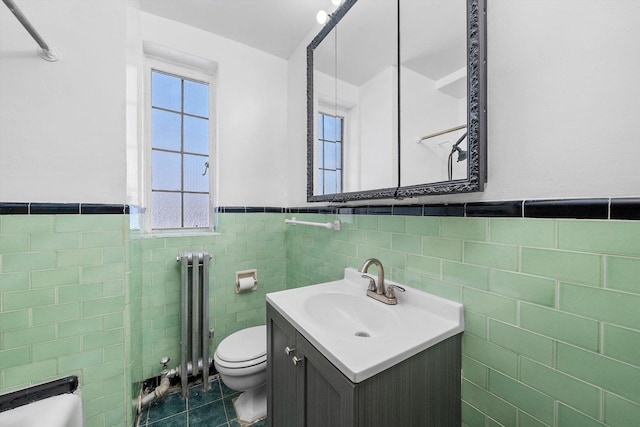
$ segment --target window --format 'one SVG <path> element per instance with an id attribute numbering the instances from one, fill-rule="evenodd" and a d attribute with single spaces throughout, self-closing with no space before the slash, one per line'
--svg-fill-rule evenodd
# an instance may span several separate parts
<path id="1" fill-rule="evenodd" d="M 333 194 L 342 192 L 343 182 L 343 173 L 342 175 L 343 163 L 342 157 L 343 149 L 343 141 L 344 117 L 322 113 L 318 113 L 317 146 L 317 195 Z"/>
<path id="2" fill-rule="evenodd" d="M 210 90 L 209 83 L 172 74 L 152 68 L 150 89 L 151 153 L 151 228 L 155 230 L 170 229 L 210 229 L 211 218 L 210 187 L 211 183 L 210 138 Z"/>

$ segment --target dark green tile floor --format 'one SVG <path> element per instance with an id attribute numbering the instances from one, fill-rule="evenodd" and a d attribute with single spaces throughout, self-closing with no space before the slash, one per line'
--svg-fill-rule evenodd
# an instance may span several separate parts
<path id="1" fill-rule="evenodd" d="M 239 393 L 228 388 L 220 381 L 218 375 L 211 377 L 209 390 L 205 393 L 201 384 L 196 384 L 190 387 L 187 399 L 182 399 L 179 388 L 171 391 L 168 395 L 152 403 L 148 408 L 144 409 L 140 417 L 139 427 L 240 427 L 233 406 L 232 401 Z M 267 427 L 266 419 L 251 425 L 251 427 Z"/>

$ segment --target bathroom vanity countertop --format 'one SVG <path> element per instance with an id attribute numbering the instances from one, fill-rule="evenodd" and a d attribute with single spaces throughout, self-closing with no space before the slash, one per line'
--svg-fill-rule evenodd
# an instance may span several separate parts
<path id="1" fill-rule="evenodd" d="M 464 330 L 463 309 L 462 304 L 402 285 L 406 292 L 396 292 L 398 305 L 388 305 L 366 296 L 369 280 L 361 277 L 362 273 L 348 267 L 342 280 L 335 281 L 266 294 L 267 301 L 348 378 L 355 383 L 359 383 L 396 364 Z M 397 283 L 386 280 L 385 284 L 389 285 Z"/>

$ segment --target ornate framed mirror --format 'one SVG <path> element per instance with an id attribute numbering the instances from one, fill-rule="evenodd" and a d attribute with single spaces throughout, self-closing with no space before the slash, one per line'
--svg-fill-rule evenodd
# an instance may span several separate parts
<path id="1" fill-rule="evenodd" d="M 331 15 L 329 20 L 307 48 L 307 200 L 311 202 L 333 202 L 483 191 L 486 178 L 486 0 L 394 0 L 379 2 L 348 0 Z"/>

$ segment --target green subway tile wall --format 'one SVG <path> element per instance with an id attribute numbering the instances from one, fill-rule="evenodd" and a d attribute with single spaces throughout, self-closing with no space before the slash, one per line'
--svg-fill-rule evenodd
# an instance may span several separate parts
<path id="1" fill-rule="evenodd" d="M 265 323 L 265 293 L 284 289 L 286 273 L 284 218 L 280 213 L 262 213 L 240 214 L 224 213 L 219 215 L 219 235 L 184 237 L 155 237 L 142 239 L 142 334 L 143 378 L 157 376 L 160 372 L 160 359 L 165 355 L 171 357 L 173 367 L 179 362 L 180 269 L 176 259 L 180 251 L 205 250 L 212 254 L 210 269 L 210 324 L 215 331 L 211 350 L 227 335 L 240 329 Z M 258 279 L 258 291 L 239 294 L 235 293 L 235 271 L 257 269 Z"/>
<path id="2" fill-rule="evenodd" d="M 131 403 L 137 397 L 142 380 L 160 374 L 159 358 L 170 355 L 172 366 L 178 363 L 179 270 L 176 255 L 185 250 L 209 250 L 212 254 L 210 285 L 210 314 L 215 336 L 212 348 L 232 331 L 264 322 L 265 293 L 341 278 L 345 267 L 358 267 L 366 257 L 380 257 L 391 280 L 464 303 L 466 328 L 463 341 L 463 425 L 470 427 L 480 426 L 553 427 L 599 426 L 628 427 L 640 420 L 640 283 L 640 221 L 628 221 L 377 216 L 341 215 L 342 231 L 336 232 L 313 227 L 284 226 L 284 213 L 219 214 L 219 234 L 175 237 L 141 236 L 142 223 L 130 229 L 130 215 L 0 215 L 0 394 L 70 374 L 79 375 L 87 427 L 131 425 L 135 412 Z M 237 295 L 233 289 L 236 270 L 258 269 L 258 292 Z M 297 214 L 298 219 L 326 222 L 334 215 Z"/>
<path id="3" fill-rule="evenodd" d="M 9 215 L 0 217 L 0 392 L 4 393 L 69 375 L 79 376 L 86 427 L 131 424 L 133 414 L 131 400 L 133 395 L 124 369 L 129 368 L 129 375 L 140 375 L 132 370 L 135 353 L 125 345 L 125 338 L 130 336 L 131 320 L 128 307 L 141 286 L 129 276 L 131 266 L 125 257 L 129 238 L 125 215 Z"/>
<path id="4" fill-rule="evenodd" d="M 631 221 L 374 216 L 341 216 L 343 231 L 335 232 L 315 228 L 291 227 L 287 229 L 287 286 L 294 287 L 340 278 L 344 267 L 357 267 L 368 257 L 379 257 L 392 280 L 461 302 L 465 305 L 466 330 L 463 341 L 463 425 L 470 427 L 500 426 L 511 427 L 545 426 L 554 427 L 601 426 L 628 427 L 640 423 L 640 288 L 640 221 Z M 327 222 L 333 215 L 297 215 L 300 220 Z"/>

